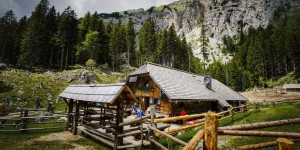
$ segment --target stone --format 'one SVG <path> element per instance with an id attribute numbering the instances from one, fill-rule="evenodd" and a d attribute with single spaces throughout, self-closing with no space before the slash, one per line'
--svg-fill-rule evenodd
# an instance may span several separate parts
<path id="1" fill-rule="evenodd" d="M 80 82 L 79 80 L 80 84 L 93 84 L 97 81 L 95 80 L 98 80 L 96 75 L 92 72 L 87 70 L 84 70 L 80 75 Z"/>
<path id="2" fill-rule="evenodd" d="M 0 63 L 0 70 L 6 70 L 7 69 L 7 65 L 4 63 Z"/>

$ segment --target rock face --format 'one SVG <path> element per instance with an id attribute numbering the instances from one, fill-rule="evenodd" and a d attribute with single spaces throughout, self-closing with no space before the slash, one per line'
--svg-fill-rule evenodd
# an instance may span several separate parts
<path id="1" fill-rule="evenodd" d="M 153 7 L 147 10 L 140 9 L 138 10 L 131 10 L 118 13 L 120 14 L 119 18 L 109 17 L 103 20 L 106 22 L 111 22 L 116 23 L 120 19 L 123 23 L 127 23 L 128 19 L 132 17 L 136 31 L 138 31 L 143 23 L 148 17 L 152 17 L 157 26 L 157 31 L 167 28 L 174 24 L 178 35 L 185 35 L 188 41 L 192 46 L 195 56 L 201 58 L 201 51 L 198 44 L 201 28 L 198 19 L 201 11 L 205 11 L 205 23 L 206 35 L 209 39 L 209 60 L 213 58 L 222 60 L 224 62 L 230 60 L 231 56 L 229 55 L 225 55 L 221 53 L 222 43 L 221 41 L 224 36 L 230 36 L 238 40 L 238 35 L 241 30 L 246 34 L 250 26 L 256 29 L 256 28 L 261 27 L 265 28 L 271 23 L 284 15 L 288 15 L 294 10 L 300 7 L 300 0 L 181 0 L 165 6 Z"/>
<path id="2" fill-rule="evenodd" d="M 84 70 L 80 75 L 80 84 L 94 84 L 96 82 L 97 78 L 97 77 L 93 72 L 86 70 Z"/>

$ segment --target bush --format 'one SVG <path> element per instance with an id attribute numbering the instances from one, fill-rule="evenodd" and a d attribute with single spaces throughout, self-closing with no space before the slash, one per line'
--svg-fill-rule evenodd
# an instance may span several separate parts
<path id="1" fill-rule="evenodd" d="M 86 67 L 90 67 L 92 70 L 93 68 L 96 64 L 96 62 L 92 59 L 88 59 L 90 60 L 86 61 Z"/>

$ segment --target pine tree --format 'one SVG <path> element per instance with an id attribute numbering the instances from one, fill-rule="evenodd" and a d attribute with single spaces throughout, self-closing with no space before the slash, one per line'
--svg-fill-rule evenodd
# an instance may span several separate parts
<path id="1" fill-rule="evenodd" d="M 17 26 L 14 39 L 14 49 L 15 49 L 12 53 L 12 58 L 14 59 L 11 59 L 11 63 L 14 65 L 16 65 L 18 63 L 18 59 L 15 58 L 18 58 L 20 54 L 20 50 L 21 42 L 23 38 L 23 35 L 25 31 L 28 24 L 28 20 L 26 16 L 25 16 L 21 18 L 18 23 Z"/>
<path id="2" fill-rule="evenodd" d="M 138 38 L 139 50 L 139 61 L 140 65 L 147 61 L 153 62 L 155 60 L 154 55 L 156 48 L 156 34 L 154 21 L 149 17 L 144 23 L 141 28 L 139 32 Z"/>
<path id="3" fill-rule="evenodd" d="M 206 73 L 206 61 L 208 58 L 208 47 L 207 49 L 208 44 L 208 40 L 206 36 L 205 29 L 206 31 L 205 27 L 206 29 L 205 22 L 205 14 L 203 10 L 202 12 L 199 13 L 201 13 L 200 16 L 199 20 L 201 24 L 201 36 L 199 40 L 200 40 L 201 46 L 201 51 L 203 58 L 203 64 L 204 76 Z"/>
<path id="4" fill-rule="evenodd" d="M 15 32 L 17 25 L 16 17 L 15 16 L 12 10 L 10 10 L 6 12 L 2 18 L 0 18 L 0 49 L 1 47 L 0 54 L 0 62 L 11 63 L 12 63 L 14 58 L 15 58 L 14 54 L 15 54 L 14 40 L 16 32 Z"/>
<path id="5" fill-rule="evenodd" d="M 55 6 L 51 7 L 49 11 L 46 15 L 46 20 L 47 38 L 47 54 L 45 58 L 45 66 L 49 66 L 47 67 L 51 68 L 53 64 L 53 60 L 57 53 L 55 53 L 56 45 L 55 39 L 55 35 L 57 32 L 57 14 L 55 8 L 53 7 Z"/>
<path id="6" fill-rule="evenodd" d="M 127 61 L 128 65 L 136 66 L 135 48 L 135 32 L 132 19 L 130 17 L 129 20 L 126 26 L 126 34 L 127 50 Z"/>
<path id="7" fill-rule="evenodd" d="M 60 70 L 64 69 L 62 68 L 66 69 L 69 63 L 73 64 L 75 61 L 75 47 L 77 39 L 77 34 L 78 32 L 76 15 L 74 11 L 75 10 L 72 10 L 70 6 L 66 8 L 59 18 L 58 24 L 57 35 L 56 34 L 57 39 L 57 43 L 60 47 L 61 48 Z"/>
<path id="8" fill-rule="evenodd" d="M 124 56 L 125 56 L 127 50 L 125 28 L 121 23 L 121 21 L 119 21 L 113 28 L 111 32 L 109 45 L 110 51 L 110 58 L 111 56 L 113 70 L 118 69 L 120 69 L 120 65 L 125 61 L 126 61 L 126 58 L 121 57 Z"/>
<path id="9" fill-rule="evenodd" d="M 19 65 L 23 66 L 27 66 L 31 67 L 36 66 L 43 66 L 44 59 L 47 52 L 44 52 L 48 49 L 46 48 L 47 44 L 47 38 L 46 19 L 46 15 L 49 9 L 49 7 L 48 9 L 49 4 L 48 0 L 41 0 L 39 4 L 35 7 L 35 9 L 32 13 L 31 17 L 30 17 L 28 25 L 24 34 L 24 37 L 21 42 L 21 54 L 19 57 Z"/>

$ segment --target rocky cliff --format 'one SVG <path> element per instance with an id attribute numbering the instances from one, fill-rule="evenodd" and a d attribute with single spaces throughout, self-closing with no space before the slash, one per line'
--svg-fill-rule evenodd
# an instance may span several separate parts
<path id="1" fill-rule="evenodd" d="M 284 15 L 288 15 L 294 10 L 300 8 L 300 0 L 181 0 L 168 5 L 157 7 L 152 7 L 147 10 L 140 9 L 138 10 L 130 10 L 118 13 L 117 18 L 103 13 L 104 21 L 107 22 L 111 22 L 115 23 L 120 19 L 123 23 L 127 22 L 130 17 L 134 20 L 135 28 L 138 31 L 142 24 L 148 17 L 152 17 L 156 23 L 158 31 L 169 27 L 174 24 L 178 35 L 186 35 L 188 42 L 192 45 L 193 52 L 196 57 L 202 58 L 199 40 L 200 36 L 201 26 L 198 20 L 201 11 L 204 11 L 205 15 L 205 20 L 204 24 L 209 43 L 209 63 L 212 63 L 213 57 L 218 60 L 218 59 L 226 62 L 231 58 L 230 54 L 224 54 L 221 52 L 222 44 L 222 38 L 225 36 L 230 36 L 234 39 L 238 39 L 239 33 L 242 29 L 245 34 L 249 27 L 257 28 L 261 27 L 265 28 L 271 23 Z"/>

